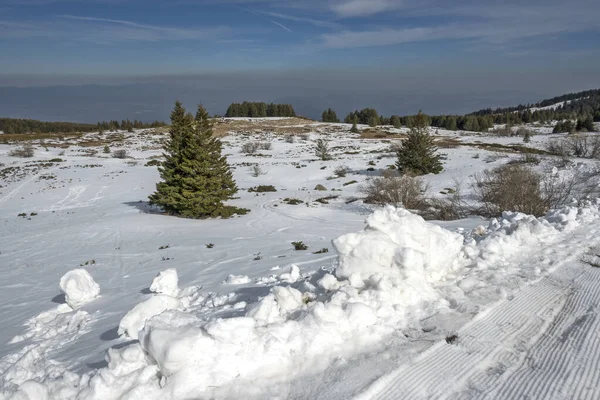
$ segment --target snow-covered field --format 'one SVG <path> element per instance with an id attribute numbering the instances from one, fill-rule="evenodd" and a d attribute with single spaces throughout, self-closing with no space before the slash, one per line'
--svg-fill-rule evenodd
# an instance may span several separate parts
<path id="1" fill-rule="evenodd" d="M 226 220 L 188 220 L 161 215 L 145 203 L 159 178 L 156 168 L 145 164 L 160 155 L 161 135 L 150 131 L 102 135 L 93 134 L 72 142 L 69 148 L 37 145 L 34 159 L 10 158 L 11 144 L 0 147 L 0 229 L 0 399 L 24 400 L 67 399 L 303 399 L 567 399 L 594 399 L 600 397 L 600 319 L 600 269 L 581 261 L 600 253 L 600 202 L 589 198 L 538 218 L 509 212 L 490 221 L 476 216 L 453 222 L 428 222 L 404 209 L 378 208 L 361 203 L 359 186 L 395 162 L 388 139 L 360 139 L 344 124 L 294 123 L 289 130 L 308 129 L 290 144 L 281 133 L 230 134 L 222 140 L 240 190 L 232 204 L 251 209 L 250 214 Z M 523 145 L 522 139 L 438 130 L 438 135 L 464 145 L 440 149 L 447 156 L 442 174 L 424 177 L 432 193 L 442 197 L 455 179 L 466 184 L 473 173 L 503 164 L 521 155 L 494 151 L 479 144 Z M 568 176 L 575 171 L 596 174 L 596 161 L 575 159 L 568 165 L 546 155 L 536 168 Z M 315 139 L 328 139 L 335 160 L 319 161 L 313 153 Z M 272 143 L 272 148 L 248 155 L 239 152 L 242 145 L 251 140 Z M 131 158 L 118 159 L 102 152 L 108 142 L 112 151 L 126 148 Z M 539 148 L 556 135 L 534 135 L 529 146 Z M 247 190 L 258 185 L 274 185 L 277 192 L 255 193 Z M 346 177 L 332 178 L 334 169 L 345 164 L 350 170 Z M 307 244 L 308 250 L 293 250 L 292 241 Z"/>

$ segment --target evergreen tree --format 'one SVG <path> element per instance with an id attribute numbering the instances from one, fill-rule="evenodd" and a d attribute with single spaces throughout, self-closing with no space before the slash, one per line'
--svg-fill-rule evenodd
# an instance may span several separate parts
<path id="1" fill-rule="evenodd" d="M 396 165 L 399 171 L 406 173 L 413 173 L 419 175 L 433 173 L 437 174 L 443 170 L 440 155 L 436 154 L 437 152 L 433 137 L 428 133 L 428 117 L 419 110 L 418 116 L 414 117 L 413 124 L 407 139 L 402 144 L 396 152 L 398 158 Z"/>
<path id="2" fill-rule="evenodd" d="M 176 102 L 175 107 L 171 114 L 171 127 L 169 133 L 169 139 L 164 146 L 164 160 L 159 168 L 159 172 L 162 179 L 156 186 L 156 192 L 150 196 L 150 204 L 161 206 L 169 214 L 190 218 L 228 217 L 235 213 L 244 213 L 248 211 L 224 205 L 223 202 L 231 198 L 238 191 L 226 159 L 222 154 L 222 144 L 217 138 L 213 137 L 212 127 L 207 111 L 200 105 L 195 118 L 189 115 L 180 102 Z"/>
<path id="3" fill-rule="evenodd" d="M 315 151 L 315 155 L 320 159 L 323 161 L 331 160 L 332 158 L 329 149 L 328 143 L 322 139 L 318 139 L 316 142 Z"/>
<path id="4" fill-rule="evenodd" d="M 402 125 L 399 116 L 395 115 L 392 115 L 390 119 L 390 124 L 396 128 L 401 128 Z"/>
<path id="5" fill-rule="evenodd" d="M 450 116 L 445 120 L 444 127 L 447 130 L 456 131 L 457 129 L 457 121 L 456 117 L 452 116 Z"/>
<path id="6" fill-rule="evenodd" d="M 531 139 L 531 135 L 529 131 L 530 130 L 526 130 L 523 136 L 523 142 L 526 143 L 530 143 Z"/>
<path id="7" fill-rule="evenodd" d="M 322 122 L 337 123 L 339 122 L 339 118 L 338 120 L 336 113 L 330 108 L 322 113 Z"/>
<path id="8" fill-rule="evenodd" d="M 358 133 L 360 132 L 355 121 L 352 124 L 352 126 L 350 130 L 350 132 L 354 133 Z"/>

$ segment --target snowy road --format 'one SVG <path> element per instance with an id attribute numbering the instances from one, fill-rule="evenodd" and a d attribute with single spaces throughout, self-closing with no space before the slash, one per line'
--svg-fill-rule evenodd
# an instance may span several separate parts
<path id="1" fill-rule="evenodd" d="M 440 341 L 411 362 L 401 366 L 375 383 L 356 399 L 453 399 L 597 399 L 600 392 L 600 323 L 598 317 L 600 306 L 600 268 L 594 268 L 576 260 L 582 254 L 573 254 L 549 276 L 517 293 L 514 297 L 479 315 L 457 332 L 458 339 L 453 345 Z M 570 245 L 565 243 L 558 249 L 550 249 L 550 257 L 565 257 L 564 249 Z"/>

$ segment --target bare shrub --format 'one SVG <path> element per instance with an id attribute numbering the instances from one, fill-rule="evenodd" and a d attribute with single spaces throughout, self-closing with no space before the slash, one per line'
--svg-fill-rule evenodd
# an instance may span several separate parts
<path id="1" fill-rule="evenodd" d="M 294 143 L 295 141 L 295 137 L 292 135 L 285 135 L 284 137 L 284 141 L 287 143 Z"/>
<path id="2" fill-rule="evenodd" d="M 472 185 L 476 199 L 481 203 L 479 214 L 491 217 L 499 215 L 504 211 L 515 211 L 538 216 L 544 215 L 550 209 L 563 204 L 569 200 L 572 194 L 575 180 L 561 179 L 557 177 L 546 177 L 523 165 L 507 165 L 475 175 Z"/>
<path id="3" fill-rule="evenodd" d="M 572 156 L 583 158 L 600 158 L 600 135 L 590 135 L 574 134 L 565 139 L 558 139 L 551 141 L 547 144 L 547 150 L 553 154 L 563 156 L 563 157 Z"/>
<path id="4" fill-rule="evenodd" d="M 126 150 L 124 149 L 118 149 L 120 150 L 115 150 L 112 154 L 112 156 L 113 158 L 124 159 L 128 157 L 128 154 Z"/>
<path id="5" fill-rule="evenodd" d="M 272 148 L 272 143 L 270 142 L 260 142 L 259 144 L 259 148 L 262 150 L 271 150 Z"/>
<path id="6" fill-rule="evenodd" d="M 491 131 L 492 134 L 503 137 L 509 137 L 514 135 L 514 131 L 513 133 L 512 128 L 510 125 L 506 124 L 506 125 L 502 127 L 498 127 L 492 130 Z"/>
<path id="7" fill-rule="evenodd" d="M 465 218 L 468 216 L 471 210 L 469 206 L 465 202 L 462 193 L 462 184 L 459 180 L 454 180 L 454 185 L 449 197 L 445 198 L 431 198 L 427 199 L 428 207 L 423 214 L 424 219 L 431 219 L 447 221 Z"/>
<path id="8" fill-rule="evenodd" d="M 261 175 L 264 175 L 265 173 L 260 166 L 260 165 L 256 164 L 258 165 L 253 165 L 251 168 L 252 175 L 253 177 L 257 177 Z"/>
<path id="9" fill-rule="evenodd" d="M 349 171 L 350 173 L 350 168 L 344 165 L 340 165 L 334 169 L 334 175 L 341 178 L 346 176 Z"/>
<path id="10" fill-rule="evenodd" d="M 28 144 L 26 144 L 20 148 L 14 149 L 9 152 L 9 156 L 15 157 L 26 158 L 30 158 L 34 156 L 34 149 L 32 145 Z"/>
<path id="11" fill-rule="evenodd" d="M 569 156 L 569 150 L 566 144 L 565 140 L 559 139 L 554 139 L 556 140 L 551 140 L 547 142 L 546 146 L 546 150 L 550 153 L 554 155 L 563 156 L 561 157 L 568 156 Z"/>
<path id="12" fill-rule="evenodd" d="M 528 153 L 524 153 L 526 154 L 522 154 L 519 158 L 512 159 L 509 163 L 510 164 L 533 164 L 538 165 L 541 161 L 541 159 L 537 156 L 533 154 Z"/>
<path id="13" fill-rule="evenodd" d="M 241 148 L 241 152 L 247 154 L 254 154 L 258 151 L 260 147 L 260 143 L 258 142 L 248 142 L 243 144 Z"/>
<path id="14" fill-rule="evenodd" d="M 300 139 L 304 140 L 305 141 L 309 140 L 310 138 L 310 134 L 304 133 L 306 134 L 303 134 L 299 135 Z"/>
<path id="15" fill-rule="evenodd" d="M 381 205 L 387 205 L 402 206 L 408 209 L 422 209 L 425 204 L 425 194 L 427 188 L 421 179 L 407 175 L 399 176 L 391 172 L 386 171 L 383 176 L 369 179 L 365 185 L 359 188 L 360 193 L 366 194 L 365 203 Z"/>

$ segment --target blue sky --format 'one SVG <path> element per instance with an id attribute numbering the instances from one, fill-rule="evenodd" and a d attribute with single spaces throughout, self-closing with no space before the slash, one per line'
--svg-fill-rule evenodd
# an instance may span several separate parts
<path id="1" fill-rule="evenodd" d="M 312 0 L 299 1 L 221 0 L 0 0 L 0 51 L 4 60 L 0 65 L 0 73 L 46 73 L 119 75 L 140 74 L 170 74 L 212 71 L 296 68 L 396 67 L 409 69 L 433 62 L 444 62 L 457 66 L 476 67 L 483 60 L 510 64 L 514 58 L 531 65 L 540 65 L 546 62 L 565 64 L 573 57 L 598 59 L 600 38 L 600 2 L 595 0 L 465 1 L 419 0 Z"/>
<path id="2" fill-rule="evenodd" d="M 81 106 L 80 113 L 72 115 L 46 91 L 11 93 L 12 99 L 0 99 L 0 108 L 10 115 L 48 118 L 88 119 L 127 118 L 143 109 L 145 119 L 165 118 L 174 98 L 206 103 L 211 112 L 221 113 L 230 101 L 290 101 L 305 115 L 318 116 L 321 108 L 335 107 L 340 115 L 357 108 L 374 106 L 386 115 L 412 113 L 421 108 L 430 113 L 463 113 L 479 108 L 532 102 L 564 93 L 600 87 L 600 0 L 303 0 L 0 0 L 0 88 L 95 84 L 115 86 L 113 91 L 103 89 L 103 99 L 91 98 L 84 104 L 80 94 L 61 93 L 65 103 Z M 146 95 L 130 96 L 124 103 L 122 85 L 137 85 L 135 90 Z M 102 116 L 87 112 L 97 106 L 94 102 L 106 102 Z M 119 93 L 122 103 L 117 109 L 109 102 Z"/>

